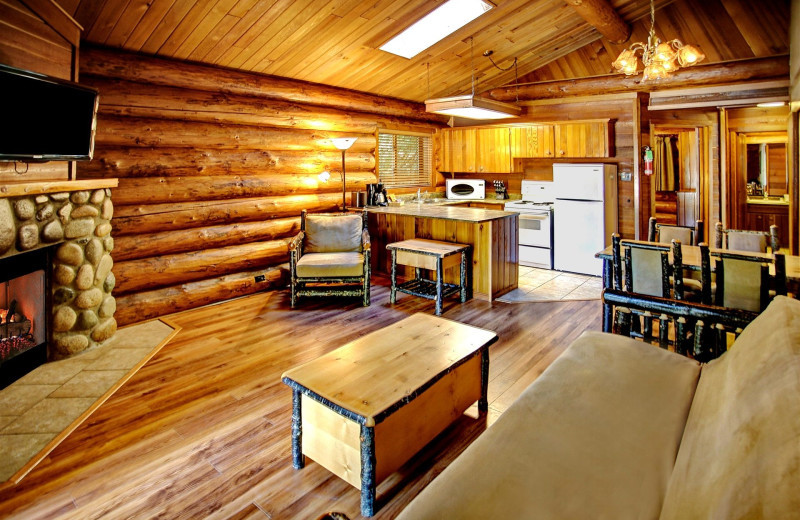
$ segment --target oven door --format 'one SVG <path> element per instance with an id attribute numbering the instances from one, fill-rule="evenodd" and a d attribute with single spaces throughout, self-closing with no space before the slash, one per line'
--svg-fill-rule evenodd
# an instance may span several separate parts
<path id="1" fill-rule="evenodd" d="M 520 213 L 519 218 L 519 245 L 542 247 L 550 249 L 551 245 L 551 232 L 550 213 L 549 212 L 524 213 Z"/>

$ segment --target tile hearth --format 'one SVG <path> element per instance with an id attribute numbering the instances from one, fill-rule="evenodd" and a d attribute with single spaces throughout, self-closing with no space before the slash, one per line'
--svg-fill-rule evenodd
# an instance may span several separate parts
<path id="1" fill-rule="evenodd" d="M 115 389 L 148 359 L 177 331 L 159 319 L 119 329 L 116 335 L 101 346 L 73 357 L 48 363 L 39 367 L 0 392 L 0 484 L 12 477 L 32 459 L 79 419 L 109 392 Z"/>

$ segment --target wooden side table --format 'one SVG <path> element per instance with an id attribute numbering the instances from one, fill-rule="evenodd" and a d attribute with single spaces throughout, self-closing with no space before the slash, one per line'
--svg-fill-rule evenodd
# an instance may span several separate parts
<path id="1" fill-rule="evenodd" d="M 469 285 L 467 273 L 467 254 L 471 247 L 466 244 L 451 243 L 424 239 L 410 239 L 389 244 L 385 247 L 391 251 L 391 284 L 390 303 L 395 304 L 397 291 L 421 297 L 435 300 L 435 315 L 441 315 L 443 298 L 453 294 L 459 293 L 462 304 L 468 299 Z M 412 266 L 415 268 L 415 278 L 397 285 L 397 264 Z M 444 270 L 460 264 L 460 285 L 452 284 L 444 282 Z M 422 278 L 420 268 L 436 271 L 436 280 L 432 281 Z"/>

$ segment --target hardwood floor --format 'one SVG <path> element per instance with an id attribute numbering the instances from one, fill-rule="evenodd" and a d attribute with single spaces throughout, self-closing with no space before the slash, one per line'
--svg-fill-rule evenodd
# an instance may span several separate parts
<path id="1" fill-rule="evenodd" d="M 356 520 L 359 516 L 359 491 L 310 460 L 302 471 L 292 469 L 290 443 L 291 390 L 279 381 L 286 369 L 310 360 L 364 334 L 418 312 L 433 313 L 434 302 L 400 294 L 396 305 L 389 306 L 388 280 L 377 276 L 373 281 L 372 305 L 364 309 L 356 298 L 343 301 L 321 298 L 302 300 L 297 310 L 290 310 L 288 291 L 272 291 L 173 315 L 168 320 L 182 327 L 181 332 L 17 485 L 0 488 L 0 518 L 133 518 L 314 519 L 326 511 L 341 511 Z M 378 519 L 392 518 L 493 421 L 583 330 L 600 330 L 601 306 L 600 301 L 510 304 L 472 300 L 462 305 L 454 298 L 445 300 L 443 317 L 496 331 L 501 339 L 490 348 L 489 418 L 479 420 L 475 406 L 378 488 Z"/>

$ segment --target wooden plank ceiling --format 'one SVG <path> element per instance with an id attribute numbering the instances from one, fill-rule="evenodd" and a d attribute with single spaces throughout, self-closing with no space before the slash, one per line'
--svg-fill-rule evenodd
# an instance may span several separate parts
<path id="1" fill-rule="evenodd" d="M 518 57 L 518 77 L 552 79 L 610 72 L 610 58 L 598 59 L 598 52 L 609 55 L 625 45 L 611 45 L 564 0 L 494 0 L 495 8 L 410 60 L 378 50 L 381 44 L 443 2 L 426 0 L 181 0 L 55 0 L 84 27 L 83 39 L 93 43 L 132 51 L 315 82 L 415 101 L 470 92 L 471 84 L 470 71 L 474 63 L 476 92 L 515 82 L 514 69 L 502 73 L 481 53 L 491 48 L 495 62 L 506 68 Z M 699 33 L 696 43 L 713 59 L 731 59 L 785 53 L 788 40 L 788 0 L 762 0 L 757 7 L 759 15 L 769 12 L 768 23 L 759 24 L 749 16 L 756 9 L 746 0 L 679 0 L 680 10 L 673 6 L 665 11 L 664 21 L 655 15 L 659 28 L 679 33 L 687 28 Z M 649 24 L 649 0 L 610 0 L 610 4 L 634 29 L 633 42 L 645 38 Z M 706 23 L 715 23 L 718 15 L 725 17 L 725 35 L 719 39 L 700 38 Z M 656 0 L 656 9 L 668 6 L 673 0 Z M 724 9 L 710 8 L 706 5 L 726 4 Z M 470 37 L 474 37 L 474 58 L 471 54 Z"/>

